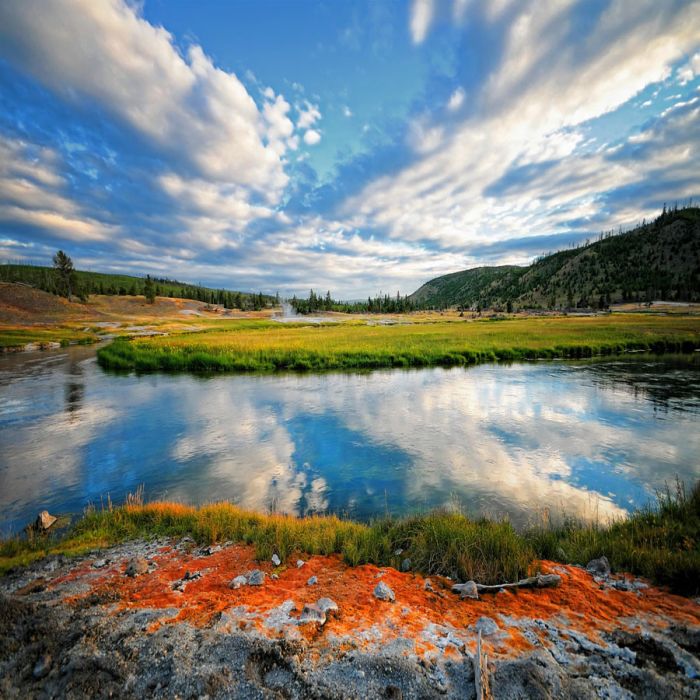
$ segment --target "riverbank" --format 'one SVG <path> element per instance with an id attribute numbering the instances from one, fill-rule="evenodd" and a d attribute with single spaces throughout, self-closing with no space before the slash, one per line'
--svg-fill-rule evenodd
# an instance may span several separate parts
<path id="1" fill-rule="evenodd" d="M 300 555 L 261 560 L 255 546 L 225 542 L 203 546 L 188 537 L 139 540 L 91 551 L 77 559 L 55 554 L 0 579 L 0 693 L 3 697 L 72 696 L 261 698 L 281 695 L 288 697 L 476 698 L 476 677 L 487 680 L 495 698 L 696 697 L 700 689 L 700 606 L 697 601 L 672 595 L 638 579 L 543 561 L 537 567 L 559 583 L 554 587 L 485 593 L 474 599 L 453 590 L 454 580 L 366 564 L 352 567 L 338 555 Z"/>
<path id="2" fill-rule="evenodd" d="M 223 328 L 185 334 L 172 334 L 167 337 L 115 341 L 97 353 L 102 367 L 119 370 L 154 371 L 194 371 L 207 372 L 236 371 L 313 370 L 469 365 L 483 361 L 587 357 L 633 351 L 688 353 L 700 349 L 700 317 L 691 316 L 646 316 L 635 314 L 617 314 L 597 317 L 569 317 L 517 318 L 501 320 L 473 320 L 385 325 L 369 325 L 359 322 L 306 326 L 286 326 L 254 321 L 232 323 Z"/>
<path id="3" fill-rule="evenodd" d="M 576 565 L 606 555 L 613 569 L 645 577 L 684 595 L 700 595 L 700 482 L 688 491 L 679 483 L 675 490 L 660 494 L 658 503 L 608 524 L 587 523 L 569 519 L 560 524 L 544 523 L 517 531 L 508 521 L 473 520 L 459 513 L 441 511 L 401 518 L 386 518 L 363 524 L 330 516 L 297 517 L 278 514 L 268 515 L 247 511 L 226 502 L 199 507 L 163 502 L 142 504 L 134 497 L 125 505 L 87 513 L 64 534 L 8 539 L 0 544 L 0 574 L 50 555 L 79 555 L 91 549 L 145 537 L 190 537 L 202 546 L 224 540 L 253 546 L 257 559 L 268 560 L 274 553 L 283 558 L 299 555 L 340 555 L 348 565 L 374 564 L 493 585 L 516 580 L 532 573 L 541 558 Z"/>

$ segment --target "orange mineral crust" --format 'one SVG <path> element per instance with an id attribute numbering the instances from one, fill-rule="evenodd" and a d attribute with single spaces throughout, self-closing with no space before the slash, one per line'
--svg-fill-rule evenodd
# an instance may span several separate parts
<path id="1" fill-rule="evenodd" d="M 80 591 L 67 600 L 76 604 L 90 595 L 114 602 L 113 612 L 137 608 L 163 610 L 163 616 L 148 629 L 152 632 L 163 624 L 183 621 L 195 626 L 218 626 L 250 631 L 271 638 L 287 637 L 321 648 L 328 643 L 347 648 L 377 649 L 392 643 L 404 644 L 407 653 L 422 655 L 474 653 L 479 630 L 492 655 L 509 658 L 541 646 L 547 647 L 572 636 L 601 645 L 603 633 L 619 630 L 655 632 L 673 625 L 700 626 L 700 607 L 696 602 L 630 579 L 630 590 L 618 590 L 612 585 L 623 577 L 601 582 L 581 568 L 541 561 L 541 572 L 559 574 L 563 580 L 558 588 L 518 590 L 481 595 L 480 600 L 462 599 L 451 591 L 452 580 L 431 576 L 428 587 L 423 576 L 370 565 L 350 567 L 338 556 L 312 556 L 298 568 L 296 556 L 276 567 L 272 563 L 256 561 L 252 547 L 237 545 L 210 548 L 211 555 L 174 545 L 156 548 L 143 566 L 149 569 L 132 577 L 126 574 L 129 560 L 120 560 L 96 569 L 94 560 L 87 561 L 50 585 L 59 590 L 63 584 L 80 584 Z M 303 609 L 327 597 L 338 607 L 324 613 L 320 621 L 303 621 Z M 262 585 L 229 586 L 234 578 L 258 569 L 266 573 Z M 380 600 L 372 593 L 381 580 L 394 592 L 394 602 Z"/>

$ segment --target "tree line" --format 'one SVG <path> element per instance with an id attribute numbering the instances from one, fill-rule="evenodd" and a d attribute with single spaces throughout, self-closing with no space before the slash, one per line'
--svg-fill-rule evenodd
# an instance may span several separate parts
<path id="1" fill-rule="evenodd" d="M 24 263 L 0 265 L 0 281 L 24 283 L 52 294 L 68 298 L 76 298 L 85 303 L 90 295 L 131 296 L 144 296 L 152 304 L 157 297 L 190 299 L 212 305 L 220 305 L 227 309 L 258 310 L 279 301 L 278 297 L 257 293 L 247 293 L 222 289 L 215 289 L 164 278 L 152 277 L 148 275 L 144 278 L 76 270 L 69 255 L 60 249 L 52 259 L 52 267 L 38 266 Z"/>
<path id="2" fill-rule="evenodd" d="M 399 292 L 394 296 L 378 294 L 374 297 L 368 296 L 367 301 L 341 301 L 333 299 L 329 290 L 325 296 L 317 294 L 312 288 L 307 299 L 294 297 L 288 302 L 298 314 L 309 314 L 321 311 L 332 311 L 346 313 L 404 313 L 416 310 L 417 306 L 407 296 L 401 296 Z"/>

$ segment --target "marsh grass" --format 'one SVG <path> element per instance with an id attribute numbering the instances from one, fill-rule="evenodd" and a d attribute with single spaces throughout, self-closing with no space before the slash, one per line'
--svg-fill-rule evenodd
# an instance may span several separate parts
<path id="1" fill-rule="evenodd" d="M 638 351 L 688 353 L 700 348 L 700 317 L 621 315 L 599 317 L 516 318 L 496 323 L 487 321 L 418 323 L 390 326 L 373 326 L 345 323 L 313 326 L 305 325 L 286 326 L 265 321 L 246 321 L 200 332 L 134 340 L 119 339 L 98 351 L 98 360 L 103 367 L 119 370 L 156 371 L 237 372 L 288 370 L 314 370 L 468 365 L 486 361 L 509 361 L 544 358 L 577 358 L 616 354 L 632 350 Z"/>
<path id="2" fill-rule="evenodd" d="M 607 556 L 615 570 L 646 576 L 657 583 L 669 585 L 674 591 L 689 595 L 698 593 L 700 582 L 700 482 L 688 493 L 682 484 L 659 495 L 658 502 L 608 525 L 584 523 L 571 519 L 557 526 L 546 522 L 519 532 L 507 521 L 473 520 L 460 513 L 441 511 L 401 518 L 385 517 L 369 523 L 359 523 L 332 516 L 297 517 L 280 514 L 263 514 L 247 511 L 229 503 L 217 503 L 197 508 L 177 503 L 162 502 L 142 503 L 139 495 L 122 506 L 88 510 L 64 536 L 35 537 L 30 539 L 11 538 L 0 543 L 0 573 L 50 554 L 77 555 L 133 538 L 189 535 L 202 544 L 229 540 L 252 545 L 259 560 L 269 560 L 274 552 L 283 559 L 299 554 L 341 554 L 349 565 L 371 564 L 399 567 L 404 558 L 410 558 L 412 570 L 489 584 L 513 581 L 536 570 L 538 558 L 584 564 L 594 557 Z"/>

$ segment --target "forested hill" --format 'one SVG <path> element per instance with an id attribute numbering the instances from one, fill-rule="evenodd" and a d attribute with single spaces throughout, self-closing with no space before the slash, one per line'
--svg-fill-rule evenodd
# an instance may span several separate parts
<path id="1" fill-rule="evenodd" d="M 546 256 L 526 267 L 509 266 L 476 268 L 442 276 L 429 281 L 409 296 L 409 300 L 424 308 L 443 308 L 454 306 L 469 308 L 544 308 L 599 307 L 622 301 L 671 300 L 700 301 L 700 207 L 687 207 L 682 209 L 665 211 L 653 222 L 641 225 L 625 234 L 603 234 L 596 242 Z"/>
<path id="2" fill-rule="evenodd" d="M 223 305 L 227 308 L 258 309 L 269 303 L 274 303 L 275 298 L 267 295 L 210 288 L 163 278 L 153 278 L 156 295 L 197 300 L 207 303 Z M 112 274 L 76 270 L 74 294 L 85 297 L 91 294 L 128 295 L 135 296 L 144 294 L 145 278 L 126 275 Z M 48 267 L 20 264 L 0 264 L 0 282 L 21 282 L 51 293 L 59 293 L 55 269 Z"/>

